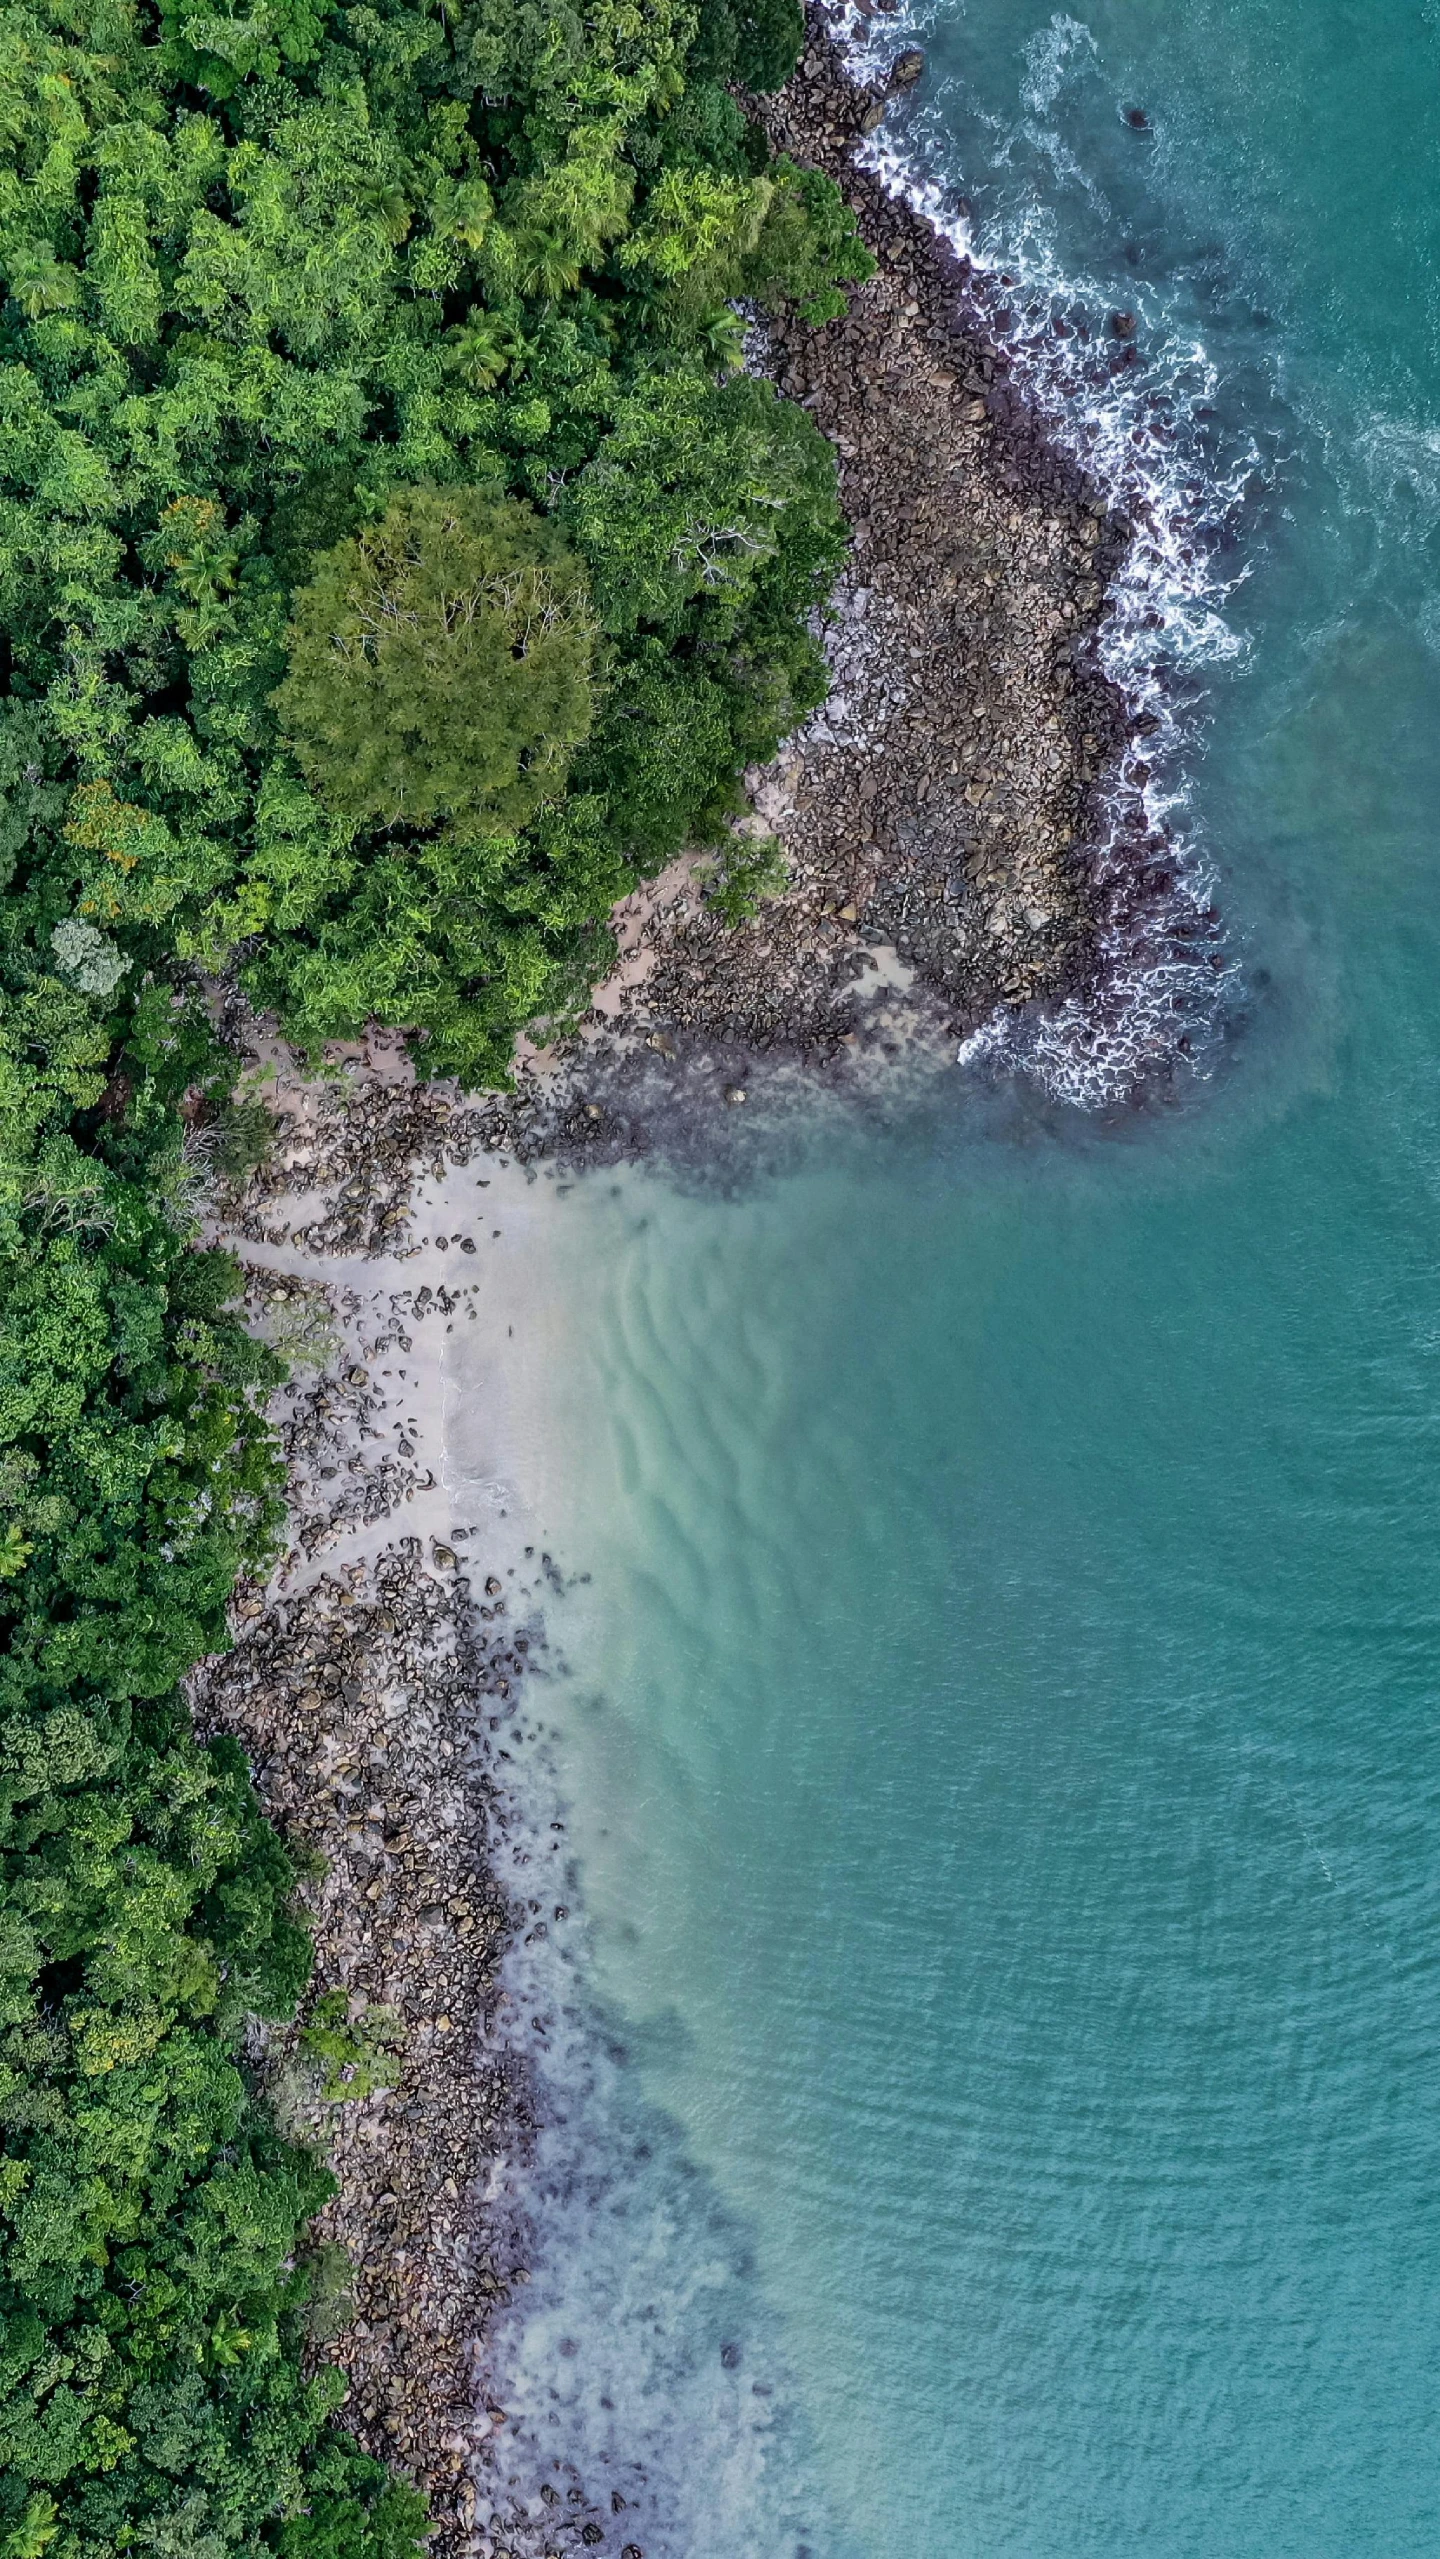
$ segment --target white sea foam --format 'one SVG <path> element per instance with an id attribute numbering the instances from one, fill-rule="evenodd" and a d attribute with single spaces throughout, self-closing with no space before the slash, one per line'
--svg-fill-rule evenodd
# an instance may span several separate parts
<path id="1" fill-rule="evenodd" d="M 979 315 L 1003 305 L 1015 323 L 1002 342 L 1011 378 L 1033 403 L 1057 448 L 1083 467 L 1134 533 L 1111 587 L 1098 639 L 1099 662 L 1127 702 L 1133 743 L 1111 784 L 1093 871 L 1103 914 L 1098 982 L 1038 1017 L 1001 1013 L 962 1046 L 961 1062 L 1031 1076 L 1052 1098 L 1091 1109 L 1119 1103 L 1176 1072 L 1205 1073 L 1239 983 L 1214 907 L 1214 871 L 1190 824 L 1185 770 L 1196 739 L 1196 700 L 1206 670 L 1243 655 L 1247 644 L 1226 611 L 1246 573 L 1222 565 L 1220 544 L 1261 461 L 1250 444 L 1216 462 L 1200 426 L 1218 391 L 1217 369 L 1203 343 L 1175 327 L 1159 297 L 1131 286 L 1145 359 L 1131 363 L 1105 329 L 1114 294 L 1064 267 L 1049 209 L 1033 204 L 998 247 L 978 243 L 947 179 L 921 164 L 922 149 L 943 171 L 947 139 L 934 120 L 913 122 L 903 137 L 883 125 L 863 148 L 863 161 L 970 263 Z M 1103 199 L 1047 122 L 1069 78 L 1098 58 L 1085 22 L 1059 11 L 1030 42 L 1020 96 L 1025 138 L 1103 207 Z M 899 12 L 878 20 L 843 4 L 828 13 L 860 79 L 882 80 L 897 51 L 928 32 L 923 12 Z M 1418 482 L 1437 466 L 1432 453 L 1407 452 L 1400 465 Z"/>

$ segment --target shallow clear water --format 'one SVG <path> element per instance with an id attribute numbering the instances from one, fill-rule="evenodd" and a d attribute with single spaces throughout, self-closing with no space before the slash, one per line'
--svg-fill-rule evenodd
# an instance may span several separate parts
<path id="1" fill-rule="evenodd" d="M 1440 1844 L 1440 842 L 1440 8 L 1374 0 L 1108 0 L 1079 19 L 975 0 L 926 29 L 938 75 L 920 117 L 974 203 L 980 243 L 1140 311 L 1151 348 L 1201 342 L 1215 368 L 1214 466 L 1257 452 L 1227 614 L 1244 652 L 1216 665 L 1188 754 L 1189 824 L 1216 870 L 1249 997 L 1211 1080 L 1110 1123 L 963 1078 L 927 1124 L 722 1202 L 632 1177 L 579 1190 L 549 1236 L 514 1348 L 548 1542 L 594 1581 L 559 1612 L 575 1671 L 546 1701 L 586 1957 L 577 2011 L 604 2014 L 617 2039 L 573 2119 L 594 2179 L 534 2313 L 571 2331 L 576 2402 L 613 2397 L 659 2477 L 646 2556 L 997 2559 L 1420 2559 L 1440 2533 L 1440 1957 L 1435 1926 Z"/>

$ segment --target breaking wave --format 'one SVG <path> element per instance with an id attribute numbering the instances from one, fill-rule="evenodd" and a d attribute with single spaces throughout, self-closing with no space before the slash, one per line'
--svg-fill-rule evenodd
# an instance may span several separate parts
<path id="1" fill-rule="evenodd" d="M 1124 700 L 1129 743 L 1110 779 L 1092 870 L 1100 916 L 1098 967 L 1091 983 L 1048 1011 L 1019 1017 L 1002 1011 L 962 1045 L 961 1062 L 1029 1076 L 1052 1098 L 1093 1111 L 1212 1068 L 1240 993 L 1240 974 L 1214 903 L 1215 873 L 1190 820 L 1186 768 L 1194 755 L 1205 672 L 1244 655 L 1247 644 L 1226 610 L 1247 573 L 1231 556 L 1242 502 L 1263 466 L 1255 443 L 1220 451 L 1212 426 L 1219 372 L 1201 339 L 1175 325 L 1160 296 L 1134 284 L 1134 335 L 1115 335 L 1112 294 L 1062 265 L 1051 211 L 1032 201 L 999 246 L 977 243 L 970 213 L 944 168 L 955 148 L 935 116 L 882 126 L 861 149 L 864 162 L 951 244 L 960 263 L 962 313 L 995 343 L 997 368 L 1039 413 L 1056 447 L 1079 464 L 1132 530 L 1126 555 L 1112 581 L 1098 639 L 1098 662 Z M 1084 23 L 1060 12 L 1031 40 L 1020 95 L 1025 138 L 1106 213 L 1103 194 L 1044 122 L 1077 64 L 1094 64 L 1095 42 Z M 882 83 L 897 53 L 928 31 L 923 12 L 900 10 L 881 19 L 844 4 L 827 13 L 859 80 Z"/>

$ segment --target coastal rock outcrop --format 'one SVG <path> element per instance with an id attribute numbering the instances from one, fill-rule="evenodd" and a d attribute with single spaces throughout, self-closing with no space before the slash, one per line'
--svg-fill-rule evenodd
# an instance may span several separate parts
<path id="1" fill-rule="evenodd" d="M 591 1029 L 641 1028 L 653 1046 L 721 1044 L 737 1084 L 744 1054 L 829 1061 L 897 1047 L 896 992 L 906 1027 L 938 1042 L 970 1031 L 1001 1006 L 1055 1000 L 1083 983 L 1095 960 L 1088 858 L 1105 778 L 1125 738 L 1124 706 L 1098 666 L 1093 639 L 1129 530 L 1052 442 L 1009 377 L 1004 299 L 855 157 L 878 102 L 848 76 L 842 56 L 813 14 L 805 55 L 785 90 L 752 103 L 774 147 L 837 178 L 878 264 L 845 317 L 816 330 L 797 318 L 769 328 L 755 358 L 833 441 L 853 542 L 828 631 L 832 697 L 768 770 L 751 774 L 758 824 L 778 835 L 790 863 L 790 887 L 747 924 L 727 923 L 690 874 L 641 899 L 627 973 Z M 923 58 L 905 54 L 895 72 L 918 78 Z"/>

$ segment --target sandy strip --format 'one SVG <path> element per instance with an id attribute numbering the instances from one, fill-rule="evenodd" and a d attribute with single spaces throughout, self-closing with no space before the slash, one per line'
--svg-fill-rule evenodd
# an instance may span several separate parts
<path id="1" fill-rule="evenodd" d="M 262 1067 L 284 1131 L 285 1168 L 212 1230 L 241 1260 L 256 1329 L 322 1356 L 274 1399 L 290 1470 L 290 1537 L 271 1583 L 237 1593 L 234 1649 L 196 1674 L 197 1719 L 242 1739 L 267 1809 L 313 1870 L 304 1894 L 317 1933 L 315 1991 L 296 2027 L 255 2039 L 284 2126 L 328 2153 L 340 2190 L 314 2232 L 321 2278 L 314 2350 L 350 2378 L 344 2420 L 374 2452 L 410 2471 L 430 2496 L 444 2559 L 486 2559 L 496 2543 L 482 2523 L 502 2494 L 506 2424 L 486 2385 L 485 2322 L 522 2281 L 514 2200 L 531 2125 L 526 2070 L 509 2045 L 501 1961 L 518 1924 L 535 1925 L 497 1878 L 516 1816 L 506 1779 L 507 1743 L 527 1728 L 530 1676 L 545 1659 L 544 1603 L 561 1582 L 540 1535 L 550 1459 L 523 1378 L 564 1359 L 564 1169 L 535 1170 L 488 1146 L 457 1162 L 429 1150 L 445 1120 L 428 1117 L 405 1219 L 384 1251 L 315 1249 L 309 1231 L 332 1235 L 360 1124 L 397 1181 L 393 1126 L 412 1144 L 414 1084 L 404 1064 L 357 1060 L 348 1088 L 309 1084 L 270 1042 Z M 356 2056 L 328 2092 L 302 2034 L 317 1997 L 341 1993 Z M 506 2545 L 520 2559 L 541 2559 L 553 2540 L 547 2504 L 507 2522 Z M 565 2479 L 567 2521 L 577 2530 L 601 2511 L 582 2482 Z"/>

